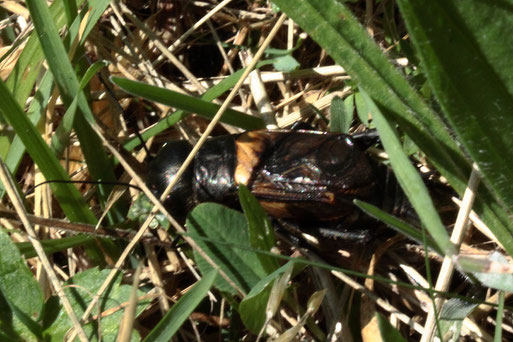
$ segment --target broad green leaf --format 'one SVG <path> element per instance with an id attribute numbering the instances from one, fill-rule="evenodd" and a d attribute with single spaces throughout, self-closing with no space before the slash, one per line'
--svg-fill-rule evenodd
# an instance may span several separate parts
<path id="1" fill-rule="evenodd" d="M 247 293 L 255 284 L 267 274 L 255 252 L 252 252 L 248 230 L 248 224 L 243 214 L 215 203 L 202 203 L 189 213 L 186 225 L 190 235 L 205 253 L 209 255 L 234 283 Z M 205 261 L 196 251 L 195 259 L 202 274 L 207 274 L 212 270 L 212 266 Z M 220 290 L 236 294 L 235 290 L 219 275 L 216 279 L 215 286 Z M 216 241 L 223 241 L 222 245 L 207 240 Z"/>
<path id="2" fill-rule="evenodd" d="M 171 340 L 178 330 L 200 303 L 211 288 L 217 275 L 217 271 L 213 271 L 203 276 L 184 296 L 183 296 L 176 302 L 144 340 L 144 342 L 166 342 Z"/>
<path id="3" fill-rule="evenodd" d="M 439 326 L 442 336 L 449 336 L 452 338 L 448 341 L 460 341 L 460 333 L 463 322 L 463 320 L 471 314 L 478 304 L 462 300 L 458 298 L 451 298 L 444 303 L 440 312 L 439 319 Z"/>
<path id="4" fill-rule="evenodd" d="M 137 96 L 169 106 L 174 107 L 189 112 L 195 113 L 209 119 L 213 118 L 220 106 L 210 102 L 201 99 L 186 95 L 167 89 L 149 85 L 147 84 L 117 77 L 111 77 L 111 81 L 128 93 Z M 262 119 L 231 109 L 227 109 L 219 121 L 248 130 L 266 128 Z"/>
<path id="5" fill-rule="evenodd" d="M 462 2 L 437 0 L 424 2 L 403 0 L 398 0 L 399 5 L 429 81 L 447 119 L 472 158 L 478 165 L 487 185 L 493 190 L 510 211 L 513 206 L 513 169 L 510 164 L 513 157 L 513 140 L 510 135 L 513 130 L 513 79 L 511 75 L 513 68 L 510 61 L 513 50 L 513 39 L 507 32 L 513 23 L 510 6 L 498 6 L 493 2 L 471 0 Z"/>
<path id="6" fill-rule="evenodd" d="M 299 68 L 300 65 L 296 59 L 290 55 L 286 55 L 279 57 L 275 58 L 273 65 L 274 68 L 278 71 L 286 72 L 290 72 Z"/>
<path id="7" fill-rule="evenodd" d="M 438 214 L 427 189 L 424 184 L 418 172 L 412 164 L 403 149 L 397 133 L 384 117 L 379 109 L 366 92 L 361 91 L 362 96 L 366 104 L 370 111 L 384 147 L 389 156 L 391 164 L 394 170 L 398 181 L 401 187 L 416 211 L 423 225 L 424 225 L 445 255 L 454 255 L 456 252 L 454 245 L 450 242 L 449 236 Z"/>
<path id="8" fill-rule="evenodd" d="M 0 298 L 0 331 L 13 338 L 17 335 L 24 340 L 34 340 L 41 332 L 41 327 L 36 323 L 41 317 L 41 313 L 43 306 L 43 295 L 38 283 L 14 244 L 7 233 L 0 231 Z"/>
<path id="9" fill-rule="evenodd" d="M 511 267 L 506 257 L 497 252 L 493 252 L 489 258 L 485 259 L 481 258 L 477 259 L 470 257 L 466 258 L 460 257 L 458 262 L 464 271 L 473 271 L 473 275 L 485 286 L 499 290 L 510 292 L 513 292 L 513 274 L 506 272 L 500 270 L 502 269 L 506 270 L 511 268 Z M 476 268 L 482 268 L 478 272 L 475 271 Z M 505 273 L 498 273 L 503 272 Z"/>
<path id="10" fill-rule="evenodd" d="M 126 305 L 132 290 L 132 285 L 121 285 L 121 274 L 119 274 L 108 289 L 103 295 L 99 302 L 99 307 L 102 312 L 109 312 L 109 314 L 101 317 L 101 341 L 116 341 L 120 322 L 124 312 L 121 306 Z M 82 316 L 83 312 L 110 272 L 110 270 L 106 269 L 101 271 L 97 268 L 92 268 L 75 275 L 63 284 L 64 291 L 71 303 L 73 309 L 78 317 Z M 45 303 L 45 307 L 43 313 L 44 336 L 46 341 L 64 341 L 65 337 L 72 325 L 57 297 L 53 296 Z M 86 333 L 90 341 L 99 341 L 97 320 L 83 326 Z M 149 304 L 151 300 L 138 301 L 136 315 L 140 314 Z M 132 341 L 139 341 L 140 338 L 135 330 L 132 335 Z M 142 296 L 146 293 L 141 290 L 137 290 L 138 297 Z M 97 307 L 93 312 L 94 315 L 98 314 Z"/>
<path id="11" fill-rule="evenodd" d="M 276 243 L 274 235 L 274 230 L 265 212 L 258 201 L 245 185 L 239 185 L 239 200 L 242 208 L 246 216 L 248 223 L 250 242 L 253 248 L 258 250 L 269 251 L 276 246 Z M 276 259 L 264 254 L 258 254 L 258 257 L 268 273 L 275 271 L 279 266 L 279 265 Z"/>

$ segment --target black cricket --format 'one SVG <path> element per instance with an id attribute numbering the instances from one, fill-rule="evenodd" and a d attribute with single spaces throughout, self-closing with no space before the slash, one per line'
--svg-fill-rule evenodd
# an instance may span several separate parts
<path id="1" fill-rule="evenodd" d="M 381 167 L 363 151 L 369 146 L 369 138 L 365 133 L 353 136 L 345 134 L 320 132 L 311 130 L 282 130 L 260 130 L 212 138 L 205 143 L 166 200 L 165 205 L 172 214 L 182 221 L 195 204 L 210 201 L 238 208 L 237 184 L 244 184 L 253 193 L 267 213 L 273 218 L 297 226 L 301 230 L 318 231 L 321 235 L 355 239 L 369 236 L 369 218 L 352 203 L 355 198 L 375 205 L 389 212 L 397 213 L 410 208 L 395 180 L 386 167 Z M 175 141 L 166 144 L 149 165 L 148 184 L 157 195 L 162 193 L 193 147 L 185 141 Z"/>

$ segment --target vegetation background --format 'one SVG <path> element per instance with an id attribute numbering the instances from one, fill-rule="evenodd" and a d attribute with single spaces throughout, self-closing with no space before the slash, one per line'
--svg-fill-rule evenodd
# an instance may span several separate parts
<path id="1" fill-rule="evenodd" d="M 513 332 L 509 302 L 512 288 L 513 209 L 513 126 L 512 13 L 512 1 L 316 0 L 134 1 L 0 1 L 0 197 L 0 339 L 5 340 L 214 340 L 423 340 L 510 340 Z M 266 128 L 286 127 L 298 121 L 306 121 L 318 130 L 351 133 L 377 128 L 381 142 L 368 152 L 392 169 L 417 214 L 418 227 L 362 202 L 354 204 L 400 233 L 393 238 L 380 238 L 364 250 L 335 242 L 332 260 L 319 260 L 311 251 L 294 248 L 275 238 L 266 215 L 247 189 L 239 189 L 244 214 L 214 203 L 201 204 L 190 213 L 186 233 L 145 187 L 145 163 L 166 141 L 183 138 L 200 146 L 208 136 Z M 426 188 L 419 171 L 433 183 L 463 200 L 449 201 Z M 140 190 L 119 185 L 132 181 Z"/>

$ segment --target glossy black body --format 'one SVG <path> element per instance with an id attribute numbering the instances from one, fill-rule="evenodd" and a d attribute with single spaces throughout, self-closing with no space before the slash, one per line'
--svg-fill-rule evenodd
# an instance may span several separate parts
<path id="1" fill-rule="evenodd" d="M 304 130 L 262 130 L 213 138 L 207 141 L 196 156 L 193 162 L 165 202 L 171 213 L 183 220 L 195 204 L 207 201 L 213 201 L 232 207 L 238 207 L 237 190 L 238 183 L 246 185 L 272 217 L 301 224 L 336 227 L 334 229 L 346 229 L 359 224 L 362 214 L 353 204 L 353 199 L 360 199 L 391 211 L 398 205 L 383 194 L 396 186 L 386 180 L 386 173 L 380 170 L 359 146 L 359 142 L 348 135 Z M 158 194 L 163 192 L 191 149 L 190 145 L 182 141 L 167 143 L 151 164 L 148 179 L 149 186 Z"/>

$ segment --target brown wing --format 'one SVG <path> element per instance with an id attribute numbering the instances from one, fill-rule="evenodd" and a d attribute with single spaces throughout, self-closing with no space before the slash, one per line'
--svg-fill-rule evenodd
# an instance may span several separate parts
<path id="1" fill-rule="evenodd" d="M 374 191 L 375 183 L 373 170 L 366 156 L 353 143 L 349 136 L 341 134 L 331 134 L 309 131 L 259 131 L 245 137 L 244 142 L 236 149 L 245 157 L 239 161 L 237 171 L 245 170 L 239 174 L 255 196 L 259 199 L 265 210 L 275 217 L 285 218 L 321 220 L 333 220 L 350 214 L 354 209 L 351 201 L 355 198 L 364 198 Z"/>

